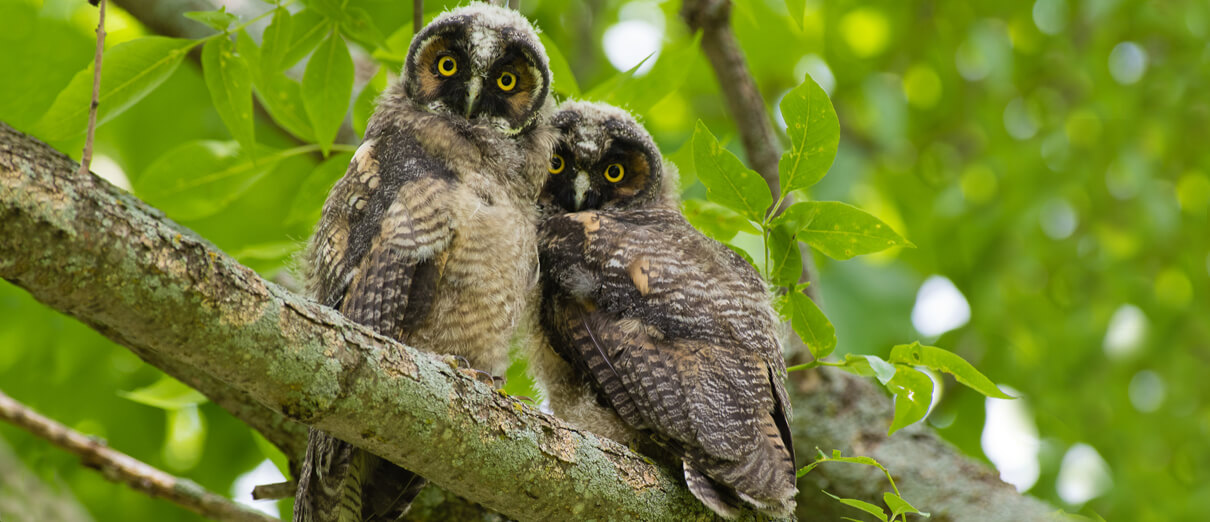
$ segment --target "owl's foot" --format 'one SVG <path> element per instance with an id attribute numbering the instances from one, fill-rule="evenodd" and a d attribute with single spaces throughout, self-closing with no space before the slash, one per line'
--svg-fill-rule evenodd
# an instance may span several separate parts
<path id="1" fill-rule="evenodd" d="M 445 355 L 444 359 L 446 363 L 456 370 L 495 389 L 502 388 L 505 378 L 495 376 L 488 372 L 472 368 L 468 360 L 464 357 L 457 355 Z"/>

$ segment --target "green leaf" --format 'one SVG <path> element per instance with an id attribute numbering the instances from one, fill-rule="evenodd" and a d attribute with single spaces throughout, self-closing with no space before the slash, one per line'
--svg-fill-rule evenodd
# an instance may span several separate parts
<path id="1" fill-rule="evenodd" d="M 831 494 L 826 491 L 820 490 L 830 497 L 846 505 L 859 509 L 876 517 L 881 521 L 886 522 L 887 518 L 885 511 L 881 508 L 873 504 L 863 501 L 855 499 L 842 498 Z"/>
<path id="2" fill-rule="evenodd" d="M 545 33 L 540 33 L 539 37 L 548 57 L 552 79 L 552 90 L 568 97 L 579 97 L 581 93 L 577 81 L 569 64 L 553 40 Z"/>
<path id="3" fill-rule="evenodd" d="M 893 378 L 896 373 L 896 367 L 877 356 L 873 355 L 868 355 L 846 354 L 845 359 L 845 365 L 842 369 L 847 369 L 853 373 L 864 376 L 874 376 L 881 384 L 885 385 Z"/>
<path id="4" fill-rule="evenodd" d="M 273 165 L 286 154 L 282 153 L 260 157 L 255 162 L 248 154 L 242 154 L 234 142 L 192 141 L 168 151 L 153 162 L 135 184 L 135 193 L 176 220 L 189 221 L 209 216 L 223 209 L 269 171 Z"/>
<path id="5" fill-rule="evenodd" d="M 741 231 L 756 235 L 761 233 L 752 222 L 735 212 L 716 203 L 699 199 L 687 199 L 682 202 L 682 210 L 685 217 L 693 226 L 706 235 L 718 241 L 725 243 L 731 240 L 737 233 Z"/>
<path id="6" fill-rule="evenodd" d="M 203 49 L 202 60 L 204 79 L 215 107 L 221 118 L 233 136 L 245 150 L 254 151 L 255 141 L 252 96 L 252 81 L 248 66 L 242 58 L 233 52 L 231 41 L 225 35 L 209 40 Z"/>
<path id="7" fill-rule="evenodd" d="M 799 291 L 789 293 L 780 300 L 781 308 L 780 312 L 783 318 L 788 317 L 795 332 L 808 347 L 816 360 L 824 358 L 834 350 L 837 341 L 834 327 L 820 309 L 810 298 Z"/>
<path id="8" fill-rule="evenodd" d="M 391 70 L 401 70 L 412 39 L 414 35 L 411 22 L 401 26 L 388 36 L 385 40 L 384 44 L 372 52 L 372 56 L 385 66 L 389 66 Z"/>
<path id="9" fill-rule="evenodd" d="M 789 207 L 772 222 L 776 225 L 785 225 L 797 231 L 796 237 L 833 259 L 844 260 L 855 256 L 877 252 L 893 246 L 914 246 L 876 217 L 848 204 L 832 201 L 808 201 L 796 203 Z"/>
<path id="10" fill-rule="evenodd" d="M 770 231 L 767 248 L 771 267 L 769 275 L 770 281 L 776 285 L 792 288 L 797 284 L 802 275 L 802 258 L 797 242 L 785 226 L 775 227 Z"/>
<path id="11" fill-rule="evenodd" d="M 290 224 L 295 223 L 314 223 L 318 221 L 324 203 L 330 191 L 336 182 L 345 174 L 352 159 L 353 153 L 337 153 L 315 167 L 302 183 L 292 203 L 286 222 Z"/>
<path id="12" fill-rule="evenodd" d="M 930 518 L 930 514 L 926 512 L 921 512 L 909 503 L 893 493 L 884 491 L 883 496 L 884 503 L 892 510 L 892 520 L 901 514 L 910 513 L 914 513 L 926 518 Z"/>
<path id="13" fill-rule="evenodd" d="M 185 12 L 183 16 L 202 23 L 220 32 L 225 32 L 232 24 L 238 20 L 237 16 L 227 12 L 224 5 L 217 10 L 209 11 L 195 11 Z"/>
<path id="14" fill-rule="evenodd" d="M 164 375 L 151 385 L 130 391 L 119 391 L 118 395 L 129 400 L 142 404 L 166 410 L 173 410 L 188 406 L 195 406 L 209 401 L 203 394 L 168 376 Z"/>
<path id="15" fill-rule="evenodd" d="M 806 0 L 784 0 L 790 17 L 801 30 L 802 30 L 805 13 Z"/>
<path id="16" fill-rule="evenodd" d="M 375 49 L 385 44 L 384 36 L 374 23 L 372 17 L 366 10 L 359 7 L 346 7 L 344 11 L 346 16 L 340 23 L 341 32 L 350 38 L 361 44 L 368 49 Z"/>
<path id="17" fill-rule="evenodd" d="M 665 46 L 658 57 L 650 56 L 628 71 L 620 72 L 613 77 L 593 88 L 585 97 L 589 99 L 594 99 L 625 107 L 638 114 L 644 114 L 670 94 L 678 90 L 686 79 L 698 56 L 698 44 L 702 33 L 697 33 L 692 40 L 686 40 L 679 44 Z M 647 73 L 639 77 L 636 72 L 649 60 L 655 58 L 656 62 Z"/>
<path id="18" fill-rule="evenodd" d="M 309 8 L 329 19 L 337 21 L 343 20 L 346 16 L 342 6 L 342 0 L 301 0 L 301 2 Z"/>
<path id="19" fill-rule="evenodd" d="M 143 98 L 171 76 L 196 41 L 162 37 L 145 37 L 118 44 L 104 52 L 97 120 L 98 127 L 120 114 Z M 75 137 L 85 132 L 92 98 L 93 68 L 91 64 L 76 75 L 32 129 L 32 134 L 48 141 L 56 141 Z"/>
<path id="20" fill-rule="evenodd" d="M 703 123 L 699 120 L 695 129 L 693 140 L 695 168 L 699 179 L 706 188 L 710 200 L 736 211 L 746 218 L 756 222 L 763 222 L 766 210 L 773 204 L 772 197 L 767 184 L 756 172 L 745 167 L 735 155 L 721 146 L 714 136 Z"/>
<path id="21" fill-rule="evenodd" d="M 256 244 L 247 246 L 231 254 L 231 256 L 242 262 L 246 262 L 251 259 L 262 260 L 276 260 L 290 257 L 303 247 L 303 244 L 297 241 L 282 241 L 280 242 L 275 242 Z"/>
<path id="22" fill-rule="evenodd" d="M 293 18 L 287 10 L 279 7 L 275 11 L 271 22 L 266 28 L 263 35 L 260 56 L 260 66 L 263 70 L 264 77 L 268 77 L 275 73 L 280 72 L 287 67 L 284 63 L 291 46 L 293 33 Z"/>
<path id="23" fill-rule="evenodd" d="M 330 28 L 327 19 L 313 10 L 305 9 L 291 16 L 290 42 L 284 53 L 283 59 L 276 65 L 279 70 L 284 70 L 296 64 L 321 42 L 323 33 Z"/>
<path id="24" fill-rule="evenodd" d="M 249 429 L 251 433 L 256 445 L 265 457 L 271 461 L 274 465 L 284 476 L 289 477 L 291 476 L 288 459 L 282 451 L 266 439 L 256 429 Z"/>
<path id="25" fill-rule="evenodd" d="M 200 461 L 205 444 L 207 429 L 204 418 L 197 406 L 187 406 L 168 411 L 166 435 L 161 455 L 166 466 L 176 471 L 186 471 L 195 467 Z"/>
<path id="26" fill-rule="evenodd" d="M 1015 398 L 1002 392 L 992 381 L 982 374 L 969 363 L 956 354 L 940 348 L 922 345 L 918 341 L 908 345 L 898 345 L 892 348 L 889 361 L 893 363 L 922 366 L 938 371 L 953 375 L 958 382 L 986 396 L 1001 399 L 1011 399 Z"/>
<path id="27" fill-rule="evenodd" d="M 810 187 L 824 177 L 834 161 L 839 143 L 839 125 L 836 113 L 825 91 L 808 76 L 803 83 L 786 94 L 780 103 L 781 113 L 787 124 L 787 131 L 792 147 L 783 154 L 778 167 L 782 193 Z"/>
<path id="28" fill-rule="evenodd" d="M 315 142 L 315 133 L 304 109 L 300 84 L 284 75 L 281 71 L 267 78 L 262 79 L 256 86 L 258 96 L 266 110 L 276 123 L 303 141 L 308 142 Z"/>
<path id="29" fill-rule="evenodd" d="M 899 365 L 894 376 L 886 385 L 887 389 L 895 395 L 895 404 L 894 415 L 888 435 L 893 433 L 924 418 L 931 403 L 933 388 L 933 382 L 927 375 L 909 366 Z"/>
<path id="30" fill-rule="evenodd" d="M 337 33 L 331 33 L 325 41 L 318 47 L 308 63 L 302 81 L 302 101 L 317 140 L 324 154 L 328 154 L 347 111 L 351 97 L 354 71 L 352 60 L 344 40 Z"/>
<path id="31" fill-rule="evenodd" d="M 386 66 L 380 66 L 378 71 L 372 79 L 364 86 L 354 102 L 352 110 L 352 125 L 355 132 L 364 139 L 368 121 L 375 111 L 377 98 L 386 88 L 388 79 Z"/>

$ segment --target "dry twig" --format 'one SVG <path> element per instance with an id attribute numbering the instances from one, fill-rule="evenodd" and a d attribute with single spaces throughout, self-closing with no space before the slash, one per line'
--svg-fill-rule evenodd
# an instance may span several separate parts
<path id="1" fill-rule="evenodd" d="M 220 520 L 248 522 L 268 522 L 275 519 L 209 491 L 192 481 L 171 475 L 118 451 L 108 448 L 103 440 L 82 434 L 35 412 L 0 391 L 0 418 L 54 444 L 63 449 L 80 457 L 83 465 L 97 470 L 108 480 L 125 484 L 134 489 L 155 497 L 162 497 L 203 516 Z"/>
<path id="2" fill-rule="evenodd" d="M 106 0 L 99 0 L 99 19 L 96 32 L 97 39 L 94 63 L 94 71 L 93 88 L 85 143 L 80 164 L 80 175 L 86 174 L 89 170 L 93 153 L 93 146 L 99 102 L 99 93 L 101 78 L 102 62 L 105 34 L 105 20 Z"/>

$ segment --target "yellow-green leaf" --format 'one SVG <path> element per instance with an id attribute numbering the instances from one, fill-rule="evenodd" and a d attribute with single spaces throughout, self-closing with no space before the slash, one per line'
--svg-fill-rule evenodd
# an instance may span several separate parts
<path id="1" fill-rule="evenodd" d="M 774 220 L 774 224 L 783 224 L 797 231 L 796 237 L 828 256 L 841 261 L 855 256 L 877 252 L 895 246 L 914 246 L 878 218 L 860 209 L 844 203 L 832 201 L 807 201 L 794 204 Z"/>
<path id="2" fill-rule="evenodd" d="M 766 211 L 773 203 L 768 186 L 760 175 L 744 166 L 736 156 L 721 146 L 718 141 L 705 125 L 699 119 L 693 136 L 694 158 L 695 168 L 699 179 L 706 188 L 710 200 L 736 211 L 746 218 L 756 222 L 762 222 Z"/>
<path id="3" fill-rule="evenodd" d="M 787 294 L 780 301 L 781 314 L 783 318 L 788 318 L 794 331 L 807 346 L 816 360 L 824 358 L 834 350 L 837 341 L 834 327 L 820 309 L 810 298 L 800 291 L 795 291 Z"/>
<path id="4" fill-rule="evenodd" d="M 196 41 L 163 37 L 145 37 L 118 44 L 104 52 L 97 115 L 98 126 L 117 116 L 136 103 L 165 81 L 176 69 Z M 92 99 L 94 69 L 91 65 L 78 72 L 39 121 L 33 126 L 32 133 L 46 141 L 56 141 L 74 137 L 85 132 Z"/>
<path id="5" fill-rule="evenodd" d="M 842 498 L 831 494 L 826 491 L 822 491 L 828 496 L 846 505 L 859 509 L 876 517 L 883 522 L 887 522 L 887 515 L 883 509 L 873 504 L 856 499 Z"/>
<path id="6" fill-rule="evenodd" d="M 580 89 L 570 66 L 554 41 L 545 33 L 540 33 L 539 38 L 547 54 L 552 76 L 552 90 L 568 97 L 580 97 Z"/>
<path id="7" fill-rule="evenodd" d="M 924 418 L 931 403 L 933 388 L 933 382 L 927 375 L 909 366 L 897 365 L 895 375 L 886 385 L 887 389 L 894 395 L 894 415 L 888 435 L 893 433 Z"/>
<path id="8" fill-rule="evenodd" d="M 231 41 L 224 35 L 210 40 L 203 48 L 202 59 L 204 79 L 215 107 L 221 118 L 235 139 L 240 143 L 244 150 L 254 150 L 255 142 L 252 95 L 252 81 L 248 65 L 234 50 Z"/>
<path id="9" fill-rule="evenodd" d="M 200 140 L 186 143 L 167 152 L 154 161 L 143 175 L 138 178 L 134 186 L 136 194 L 175 219 L 184 221 L 198 219 L 214 214 L 227 206 L 264 175 L 283 157 L 283 153 L 267 155 L 262 152 L 255 161 L 247 154 L 241 154 L 237 143 Z"/>
<path id="10" fill-rule="evenodd" d="M 922 366 L 953 375 L 958 382 L 965 385 L 986 396 L 1003 399 L 1011 399 L 1015 398 L 1002 392 L 995 384 L 966 361 L 956 354 L 940 348 L 922 345 L 918 341 L 908 345 L 898 345 L 892 348 L 889 359 L 890 363 Z"/>
<path id="11" fill-rule="evenodd" d="M 352 91 L 354 70 L 352 60 L 345 42 L 337 33 L 333 32 L 316 50 L 307 65 L 302 82 L 302 102 L 316 139 L 325 155 L 328 153 L 347 112 Z"/>
<path id="12" fill-rule="evenodd" d="M 824 177 L 835 159 L 839 141 L 839 125 L 836 113 L 825 91 L 808 76 L 803 83 L 785 95 L 780 104 L 781 113 L 787 125 L 787 131 L 792 147 L 785 152 L 779 162 L 778 169 L 782 192 L 788 192 L 810 187 Z"/>
<path id="13" fill-rule="evenodd" d="M 209 401 L 204 395 L 177 380 L 165 375 L 150 385 L 127 392 L 119 390 L 118 395 L 132 401 L 166 410 L 173 410 L 188 406 L 193 406 Z"/>
<path id="14" fill-rule="evenodd" d="M 312 171 L 300 185 L 299 190 L 292 203 L 286 222 L 295 223 L 301 222 L 310 224 L 318 221 L 324 202 L 335 183 L 345 174 L 352 159 L 352 153 L 339 153 L 332 156 L 317 166 Z"/>
<path id="15" fill-rule="evenodd" d="M 892 520 L 901 514 L 910 513 L 917 514 L 926 518 L 930 518 L 930 513 L 920 511 L 905 500 L 891 492 L 883 492 L 884 503 L 892 510 Z"/>
<path id="16" fill-rule="evenodd" d="M 760 232 L 752 222 L 732 210 L 710 201 L 698 199 L 687 199 L 682 202 L 682 210 L 685 217 L 693 226 L 706 235 L 718 241 L 726 243 L 732 239 L 740 230 L 757 236 Z"/>

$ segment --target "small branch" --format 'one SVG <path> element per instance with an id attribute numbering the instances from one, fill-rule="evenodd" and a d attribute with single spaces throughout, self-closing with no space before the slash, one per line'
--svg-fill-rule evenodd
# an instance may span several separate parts
<path id="1" fill-rule="evenodd" d="M 96 32 L 97 39 L 94 63 L 94 71 L 93 88 L 85 143 L 81 160 L 79 174 L 83 175 L 89 172 L 92 157 L 97 115 L 99 104 L 99 94 L 101 78 L 105 31 L 105 22 L 106 0 L 99 0 L 99 19 Z"/>
<path id="2" fill-rule="evenodd" d="M 702 31 L 701 47 L 711 64 L 731 116 L 737 127 L 749 164 L 764 178 L 775 202 L 780 194 L 778 167 L 780 155 L 780 143 L 757 85 L 746 64 L 744 56 L 730 25 L 731 0 L 684 0 L 680 14 L 692 31 Z M 821 303 L 814 275 L 816 271 L 810 248 L 799 244 L 803 267 L 799 283 L 812 282 L 805 292 L 815 303 Z M 779 212 L 793 203 L 793 198 L 787 195 L 783 205 L 774 212 Z"/>
<path id="3" fill-rule="evenodd" d="M 259 512 L 204 489 L 192 481 L 171 475 L 118 451 L 108 448 L 103 440 L 84 435 L 34 412 L 0 391 L 0 418 L 29 432 L 81 458 L 83 465 L 97 470 L 108 480 L 125 484 L 134 489 L 155 497 L 162 497 L 202 516 L 222 520 L 249 522 L 269 522 L 275 520 Z"/>
<path id="4" fill-rule="evenodd" d="M 423 0 L 413 0 L 413 33 L 414 35 L 419 33 L 423 26 L 423 17 L 424 15 Z"/>
<path id="5" fill-rule="evenodd" d="M 292 498 L 297 490 L 297 485 L 296 481 L 291 480 L 284 482 L 259 485 L 255 486 L 252 492 L 252 498 L 255 500 L 263 500 Z"/>

